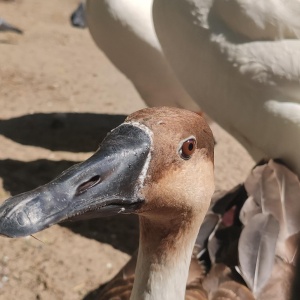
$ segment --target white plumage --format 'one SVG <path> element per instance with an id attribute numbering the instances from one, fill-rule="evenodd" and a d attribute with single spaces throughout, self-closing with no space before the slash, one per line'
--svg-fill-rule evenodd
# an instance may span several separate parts
<path id="1" fill-rule="evenodd" d="M 148 106 L 167 105 L 182 107 L 197 111 L 199 106 L 218 123 L 242 143 L 257 162 L 263 158 L 280 158 L 300 176 L 300 76 L 300 2 L 295 0 L 254 1 L 246 0 L 154 0 L 153 16 L 158 42 L 154 33 L 151 15 L 152 0 L 143 1 L 133 0 L 87 0 L 87 18 L 90 31 L 97 44 L 117 67 L 131 80 Z M 159 51 L 161 46 L 165 56 Z"/>
<path id="2" fill-rule="evenodd" d="M 300 144 L 300 42 L 299 38 L 300 20 L 299 16 L 300 8 L 300 1 L 260 1 L 238 0 L 231 1 L 219 0 L 176 0 L 172 1 L 160 0 L 154 0 L 154 21 L 158 37 L 167 58 L 181 82 L 194 99 L 210 116 L 244 145 L 252 156 L 257 160 L 264 158 L 281 158 L 300 176 L 300 158 L 299 154 Z"/>

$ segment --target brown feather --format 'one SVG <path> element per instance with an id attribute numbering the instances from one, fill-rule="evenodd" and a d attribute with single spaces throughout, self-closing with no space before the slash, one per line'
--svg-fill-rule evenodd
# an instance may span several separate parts
<path id="1" fill-rule="evenodd" d="M 131 258 L 127 263 L 120 271 L 117 275 L 101 288 L 96 298 L 98 300 L 108 300 L 112 299 L 117 300 L 129 300 L 130 298 L 134 280 L 134 276 L 137 258 L 137 250 Z"/>
<path id="2" fill-rule="evenodd" d="M 255 300 L 255 299 L 249 290 L 242 284 L 238 283 L 234 281 L 229 281 L 221 284 L 216 292 L 212 295 L 211 300 Z"/>
<path id="3" fill-rule="evenodd" d="M 253 296 L 249 290 L 244 284 L 239 281 L 235 281 L 235 277 L 232 273 L 230 268 L 223 264 L 215 264 L 203 282 L 203 286 L 207 292 L 210 300 L 254 300 Z"/>
<path id="4" fill-rule="evenodd" d="M 294 277 L 295 268 L 290 264 L 286 263 L 279 258 L 276 258 L 274 266 L 272 272 L 271 276 L 259 295 L 258 294 L 257 300 L 271 300 L 275 299 L 281 300 L 290 299 L 291 287 Z"/>

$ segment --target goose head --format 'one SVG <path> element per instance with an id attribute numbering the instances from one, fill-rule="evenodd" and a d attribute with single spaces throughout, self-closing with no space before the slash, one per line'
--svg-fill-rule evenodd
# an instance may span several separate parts
<path id="1" fill-rule="evenodd" d="M 104 140 L 95 154 L 85 161 L 70 168 L 52 181 L 31 191 L 12 197 L 4 202 L 0 208 L 0 234 L 9 237 L 17 237 L 30 235 L 54 224 L 67 220 L 92 218 L 120 214 L 135 213 L 150 219 L 158 219 L 162 216 L 164 220 L 176 219 L 180 215 L 192 212 L 196 215 L 199 211 L 206 212 L 214 189 L 213 170 L 213 152 L 214 142 L 211 130 L 203 118 L 192 112 L 175 108 L 159 107 L 161 108 L 147 108 L 131 114 L 122 124 L 110 132 Z"/>

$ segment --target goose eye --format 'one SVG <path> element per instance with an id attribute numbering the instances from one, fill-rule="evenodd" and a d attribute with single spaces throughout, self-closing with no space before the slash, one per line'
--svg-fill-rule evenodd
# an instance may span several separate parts
<path id="1" fill-rule="evenodd" d="M 196 149 L 196 140 L 194 139 L 190 139 L 186 141 L 182 144 L 182 146 L 180 150 L 180 154 L 183 159 L 189 159 Z"/>

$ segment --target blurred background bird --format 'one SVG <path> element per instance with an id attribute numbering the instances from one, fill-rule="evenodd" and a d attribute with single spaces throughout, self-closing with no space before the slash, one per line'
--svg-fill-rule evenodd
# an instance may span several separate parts
<path id="1" fill-rule="evenodd" d="M 0 18 L 0 31 L 9 31 L 14 32 L 18 34 L 23 34 L 23 31 L 17 27 L 8 23 L 2 18 Z"/>

